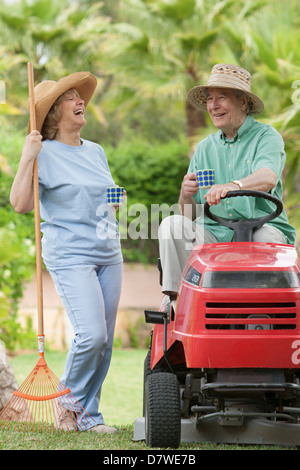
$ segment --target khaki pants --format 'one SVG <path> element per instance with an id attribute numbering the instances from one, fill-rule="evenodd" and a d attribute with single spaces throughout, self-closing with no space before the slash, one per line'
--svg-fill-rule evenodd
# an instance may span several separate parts
<path id="1" fill-rule="evenodd" d="M 176 293 L 178 292 L 181 275 L 184 267 L 189 256 L 195 245 L 201 245 L 211 243 L 218 243 L 218 241 L 212 232 L 204 228 L 203 224 L 199 224 L 184 216 L 178 215 L 175 215 L 164 218 L 160 226 L 158 233 L 160 257 L 163 273 L 163 279 L 162 292 L 166 294 Z M 253 231 L 253 242 L 281 243 L 286 243 L 285 237 L 279 230 L 267 224 L 260 228 Z"/>

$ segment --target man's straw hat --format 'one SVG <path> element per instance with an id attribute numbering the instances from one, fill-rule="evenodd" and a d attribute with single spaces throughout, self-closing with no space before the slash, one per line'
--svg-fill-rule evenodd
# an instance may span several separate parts
<path id="1" fill-rule="evenodd" d="M 73 88 L 77 90 L 80 96 L 84 101 L 86 106 L 90 100 L 94 92 L 97 85 L 97 78 L 89 72 L 76 72 L 68 76 L 62 78 L 58 81 L 46 80 L 36 85 L 34 89 L 36 117 L 36 129 L 41 133 L 44 122 L 47 115 L 55 101 L 65 92 Z"/>
<path id="2" fill-rule="evenodd" d="M 210 76 L 206 85 L 202 86 L 196 86 L 190 90 L 187 96 L 188 101 L 196 108 L 207 109 L 207 90 L 210 88 L 226 88 L 243 91 L 248 96 L 249 108 L 250 114 L 259 113 L 263 111 L 264 107 L 263 103 L 256 95 L 251 92 L 251 74 L 246 70 L 241 67 L 229 64 L 216 64 L 213 68 Z"/>

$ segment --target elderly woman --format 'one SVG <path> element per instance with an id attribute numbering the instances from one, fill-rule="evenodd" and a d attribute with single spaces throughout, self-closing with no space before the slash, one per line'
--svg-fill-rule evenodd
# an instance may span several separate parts
<path id="1" fill-rule="evenodd" d="M 115 216 L 102 220 L 108 214 L 98 208 L 106 204 L 106 188 L 114 184 L 102 146 L 80 138 L 80 132 L 85 123 L 85 107 L 93 95 L 97 82 L 95 77 L 87 72 L 78 72 L 63 78 L 57 82 L 46 80 L 35 87 L 37 130 L 32 131 L 26 138 L 18 170 L 11 191 L 11 203 L 17 212 L 24 213 L 33 210 L 33 192 L 32 181 L 34 160 L 38 158 L 40 205 L 42 224 L 42 253 L 45 264 L 51 275 L 73 327 L 75 336 L 66 360 L 65 370 L 61 380 L 96 423 L 90 429 L 98 433 L 115 433 L 115 428 L 106 426 L 99 408 L 101 388 L 110 364 L 115 323 L 122 282 L 122 257 Z M 68 412 L 65 419 L 73 419 Z M 108 212 L 113 210 L 106 206 Z"/>
<path id="2" fill-rule="evenodd" d="M 184 217 L 178 215 L 164 219 L 159 229 L 160 253 L 162 267 L 164 272 L 162 289 L 175 303 L 182 271 L 189 255 L 195 244 L 229 242 L 233 240 L 233 231 L 206 218 L 201 217 L 200 205 L 207 201 L 209 205 L 216 205 L 214 214 L 229 219 L 261 217 L 273 211 L 269 202 L 262 199 L 244 198 L 232 198 L 222 201 L 228 192 L 242 189 L 270 192 L 282 200 L 282 173 L 285 161 L 284 143 L 278 132 L 271 126 L 257 122 L 251 115 L 262 112 L 264 106 L 261 100 L 251 92 L 251 74 L 241 67 L 229 64 L 216 64 L 212 70 L 207 85 L 194 87 L 188 94 L 189 102 L 197 108 L 207 110 L 214 126 L 219 130 L 200 142 L 197 147 L 181 186 L 179 202 Z M 280 216 L 268 224 L 253 231 L 254 242 L 295 243 L 295 230 L 289 224 L 284 210 Z M 196 171 L 214 169 L 215 179 L 211 187 L 198 187 Z"/>

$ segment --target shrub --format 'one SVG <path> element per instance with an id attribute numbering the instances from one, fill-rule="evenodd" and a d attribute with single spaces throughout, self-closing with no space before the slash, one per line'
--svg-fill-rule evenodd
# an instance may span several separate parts
<path id="1" fill-rule="evenodd" d="M 164 144 L 136 139 L 129 142 L 121 142 L 117 148 L 109 147 L 105 148 L 112 175 L 117 185 L 123 186 L 127 192 L 127 211 L 135 204 L 143 204 L 147 209 L 148 220 L 146 230 L 146 235 L 141 232 L 141 236 L 135 240 L 128 238 L 122 240 L 123 256 L 128 261 L 152 262 L 158 257 L 158 245 L 156 237 L 151 239 L 151 205 L 155 204 L 159 205 L 166 204 L 170 206 L 177 204 L 182 180 L 187 171 L 189 160 L 188 156 L 189 148 L 187 141 L 183 138 L 176 141 L 171 141 Z M 127 228 L 133 219 L 131 215 L 127 215 Z"/>

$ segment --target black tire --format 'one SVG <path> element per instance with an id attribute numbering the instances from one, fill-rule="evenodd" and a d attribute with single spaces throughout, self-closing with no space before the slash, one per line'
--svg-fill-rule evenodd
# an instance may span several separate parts
<path id="1" fill-rule="evenodd" d="M 144 361 L 144 383 L 146 383 L 148 376 L 152 373 L 151 368 L 151 351 L 150 349 L 147 353 L 147 354 Z"/>
<path id="2" fill-rule="evenodd" d="M 146 385 L 148 377 L 151 373 L 152 373 L 150 365 L 151 363 L 151 350 L 149 350 L 144 361 L 144 368 L 143 387 L 143 415 L 145 418 L 145 412 L 146 394 Z"/>
<path id="3" fill-rule="evenodd" d="M 176 448 L 180 445 L 181 431 L 181 414 L 180 391 L 179 383 L 175 374 L 159 372 L 154 374 L 149 374 L 146 384 L 145 411 L 145 424 L 146 444 L 150 447 Z"/>

